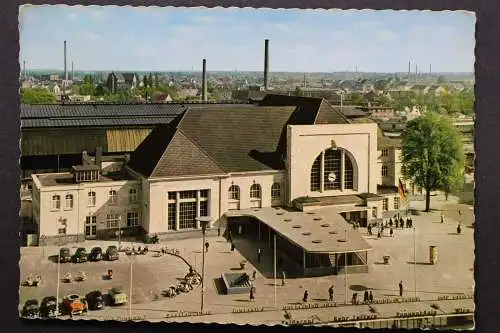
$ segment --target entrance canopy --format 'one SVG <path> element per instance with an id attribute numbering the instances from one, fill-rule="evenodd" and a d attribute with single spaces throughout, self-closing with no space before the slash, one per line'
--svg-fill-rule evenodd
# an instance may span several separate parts
<path id="1" fill-rule="evenodd" d="M 327 253 L 335 253 L 358 252 L 369 250 L 371 247 L 351 225 L 347 223 L 338 210 L 332 207 L 307 212 L 297 211 L 289 211 L 279 208 L 261 208 L 229 211 L 225 213 L 226 217 L 250 217 L 258 220 L 272 229 L 278 234 L 310 253 L 318 252 Z"/>

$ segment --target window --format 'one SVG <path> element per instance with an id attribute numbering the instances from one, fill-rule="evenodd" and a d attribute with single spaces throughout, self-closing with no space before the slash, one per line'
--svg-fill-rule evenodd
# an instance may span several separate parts
<path id="1" fill-rule="evenodd" d="M 394 209 L 397 210 L 399 209 L 400 203 L 400 198 L 398 197 L 394 197 Z"/>
<path id="2" fill-rule="evenodd" d="M 235 185 L 231 185 L 228 192 L 229 192 L 229 199 L 234 200 L 240 200 L 240 191 L 239 186 Z"/>
<path id="3" fill-rule="evenodd" d="M 382 149 L 381 156 L 383 157 L 387 157 L 389 154 L 389 150 L 387 149 Z"/>
<path id="4" fill-rule="evenodd" d="M 168 200 L 176 200 L 176 192 L 168 192 Z"/>
<path id="5" fill-rule="evenodd" d="M 382 176 L 383 177 L 389 176 L 388 175 L 388 167 L 386 165 L 382 165 L 382 170 L 381 168 Z"/>
<path id="6" fill-rule="evenodd" d="M 135 188 L 131 188 L 129 191 L 129 200 L 131 203 L 139 201 L 138 200 L 138 196 L 137 189 Z"/>
<path id="7" fill-rule="evenodd" d="M 168 225 L 167 224 L 168 230 L 175 230 L 176 222 L 176 203 L 168 203 L 168 217 L 167 221 Z"/>
<path id="8" fill-rule="evenodd" d="M 317 191 L 326 190 L 324 191 L 335 190 L 354 189 L 354 164 L 349 155 L 344 149 L 327 149 L 316 158 L 312 166 L 310 175 L 311 191 Z"/>
<path id="9" fill-rule="evenodd" d="M 61 202 L 60 201 L 60 196 L 58 195 L 53 195 L 52 198 L 52 209 L 60 209 Z"/>
<path id="10" fill-rule="evenodd" d="M 117 192 L 114 190 L 110 190 L 109 193 L 109 204 L 116 204 L 118 200 Z"/>
<path id="11" fill-rule="evenodd" d="M 258 184 L 253 184 L 250 188 L 250 198 L 253 199 L 260 199 L 261 197 L 261 186 Z"/>
<path id="12" fill-rule="evenodd" d="M 197 198 L 197 191 L 181 191 L 180 194 L 180 199 L 193 199 Z"/>
<path id="13" fill-rule="evenodd" d="M 58 234 L 61 235 L 66 235 L 66 227 L 62 227 L 58 228 Z"/>
<path id="14" fill-rule="evenodd" d="M 179 205 L 179 228 L 182 229 L 196 228 L 196 223 L 195 219 L 197 216 L 197 203 L 195 202 L 181 202 Z"/>
<path id="15" fill-rule="evenodd" d="M 73 195 L 69 194 L 68 193 L 65 197 L 65 207 L 68 209 L 72 209 L 73 207 Z"/>
<path id="16" fill-rule="evenodd" d="M 377 218 L 378 213 L 377 208 L 378 207 L 373 207 L 372 210 L 372 216 L 373 218 Z"/>
<path id="17" fill-rule="evenodd" d="M 383 211 L 388 211 L 388 198 L 384 198 L 386 199 L 383 199 Z"/>
<path id="18" fill-rule="evenodd" d="M 89 193 L 88 191 L 88 206 L 95 206 L 96 204 L 96 193 L 94 191 L 90 191 Z"/>
<path id="19" fill-rule="evenodd" d="M 139 216 L 138 212 L 134 211 L 127 213 L 127 226 L 129 227 L 138 226 L 139 224 Z"/>
<path id="20" fill-rule="evenodd" d="M 208 216 L 208 201 L 200 201 L 200 216 Z"/>
<path id="21" fill-rule="evenodd" d="M 209 190 L 201 190 L 200 193 L 200 198 L 208 198 L 209 194 Z"/>
<path id="22" fill-rule="evenodd" d="M 272 200 L 279 200 L 281 196 L 281 185 L 278 183 L 274 183 L 271 188 L 271 196 Z"/>
<path id="23" fill-rule="evenodd" d="M 107 227 L 108 229 L 113 228 L 118 228 L 118 227 L 120 223 L 120 215 L 115 213 L 109 213 L 111 214 L 107 214 Z"/>

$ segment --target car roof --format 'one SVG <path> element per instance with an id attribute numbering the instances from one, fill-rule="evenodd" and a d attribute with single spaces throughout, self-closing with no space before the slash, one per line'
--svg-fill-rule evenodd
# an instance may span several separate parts
<path id="1" fill-rule="evenodd" d="M 54 300 L 54 301 L 58 299 L 54 296 L 46 296 L 48 297 L 44 297 L 43 300 L 44 301 L 49 301 Z"/>
<path id="2" fill-rule="evenodd" d="M 66 297 L 72 299 L 80 298 L 81 297 L 77 294 L 69 294 L 71 295 L 67 295 Z"/>
<path id="3" fill-rule="evenodd" d="M 31 299 L 27 300 L 25 304 L 38 304 L 38 300 L 34 299 Z"/>
<path id="4" fill-rule="evenodd" d="M 111 288 L 112 291 L 121 293 L 122 291 L 123 293 L 123 288 L 120 286 L 116 287 Z"/>
<path id="5" fill-rule="evenodd" d="M 83 247 L 80 247 L 76 250 L 80 251 L 85 250 L 85 251 L 87 250 Z"/>

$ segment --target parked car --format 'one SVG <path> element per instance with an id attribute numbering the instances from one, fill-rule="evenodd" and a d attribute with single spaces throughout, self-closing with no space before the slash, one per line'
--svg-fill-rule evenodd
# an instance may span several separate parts
<path id="1" fill-rule="evenodd" d="M 29 318 L 35 318 L 39 317 L 40 311 L 39 304 L 38 300 L 34 299 L 30 299 L 25 302 L 21 314 L 22 317 Z"/>
<path id="2" fill-rule="evenodd" d="M 103 258 L 102 257 L 103 252 L 101 247 L 93 247 L 89 255 L 89 260 L 92 261 L 99 261 Z"/>
<path id="3" fill-rule="evenodd" d="M 87 305 L 90 310 L 95 310 L 102 309 L 104 306 L 104 300 L 101 291 L 96 290 L 91 292 L 86 295 L 86 299 Z"/>
<path id="4" fill-rule="evenodd" d="M 88 258 L 88 255 L 86 249 L 82 247 L 81 247 L 77 249 L 73 256 L 73 262 L 77 263 L 86 262 Z"/>
<path id="5" fill-rule="evenodd" d="M 113 245 L 109 246 L 108 247 L 105 254 L 106 259 L 110 261 L 118 260 L 119 259 L 119 255 L 117 247 Z"/>
<path id="6" fill-rule="evenodd" d="M 81 315 L 82 313 L 87 311 L 87 307 L 86 303 L 82 300 L 80 296 L 76 294 L 72 294 L 65 297 L 64 296 L 63 303 L 65 312 L 71 316 L 74 315 Z"/>
<path id="7" fill-rule="evenodd" d="M 111 305 L 119 305 L 127 303 L 127 295 L 126 295 L 121 287 L 114 287 L 109 290 L 108 293 L 111 303 Z"/>
<path id="8" fill-rule="evenodd" d="M 60 249 L 59 254 L 59 262 L 63 263 L 68 262 L 70 262 L 72 258 L 71 256 L 70 249 L 66 247 L 64 247 Z"/>
<path id="9" fill-rule="evenodd" d="M 56 297 L 52 296 L 48 296 L 48 297 L 43 298 L 40 308 L 40 314 L 42 317 L 49 318 L 55 317 L 58 310 L 57 301 Z"/>

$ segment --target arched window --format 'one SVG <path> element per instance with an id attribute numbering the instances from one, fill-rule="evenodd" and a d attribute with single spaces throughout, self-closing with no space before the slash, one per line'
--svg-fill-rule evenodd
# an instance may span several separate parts
<path id="1" fill-rule="evenodd" d="M 88 205 L 91 206 L 95 206 L 96 204 L 96 193 L 94 191 L 90 191 L 89 193 L 88 191 Z"/>
<path id="2" fill-rule="evenodd" d="M 336 190 L 354 189 L 354 166 L 350 156 L 352 156 L 342 149 L 327 149 L 318 156 L 313 163 L 310 176 L 311 191 L 318 192 Z"/>
<path id="3" fill-rule="evenodd" d="M 388 167 L 386 165 L 382 165 L 381 173 L 383 177 L 389 176 L 388 175 Z"/>
<path id="4" fill-rule="evenodd" d="M 235 185 L 231 185 L 229 188 L 228 192 L 229 196 L 229 199 L 234 200 L 240 200 L 240 191 L 239 186 Z"/>
<path id="5" fill-rule="evenodd" d="M 250 198 L 253 199 L 261 199 L 261 186 L 258 184 L 253 184 L 250 188 Z"/>
<path id="6" fill-rule="evenodd" d="M 279 183 L 274 183 L 271 188 L 271 196 L 272 200 L 276 200 L 280 199 L 281 195 L 281 184 Z"/>
<path id="7" fill-rule="evenodd" d="M 69 209 L 72 209 L 73 207 L 73 195 L 69 194 L 68 193 L 65 197 L 65 207 Z"/>
<path id="8" fill-rule="evenodd" d="M 60 200 L 60 196 L 58 195 L 53 195 L 52 198 L 52 209 L 60 209 L 60 204 L 61 204 Z"/>

